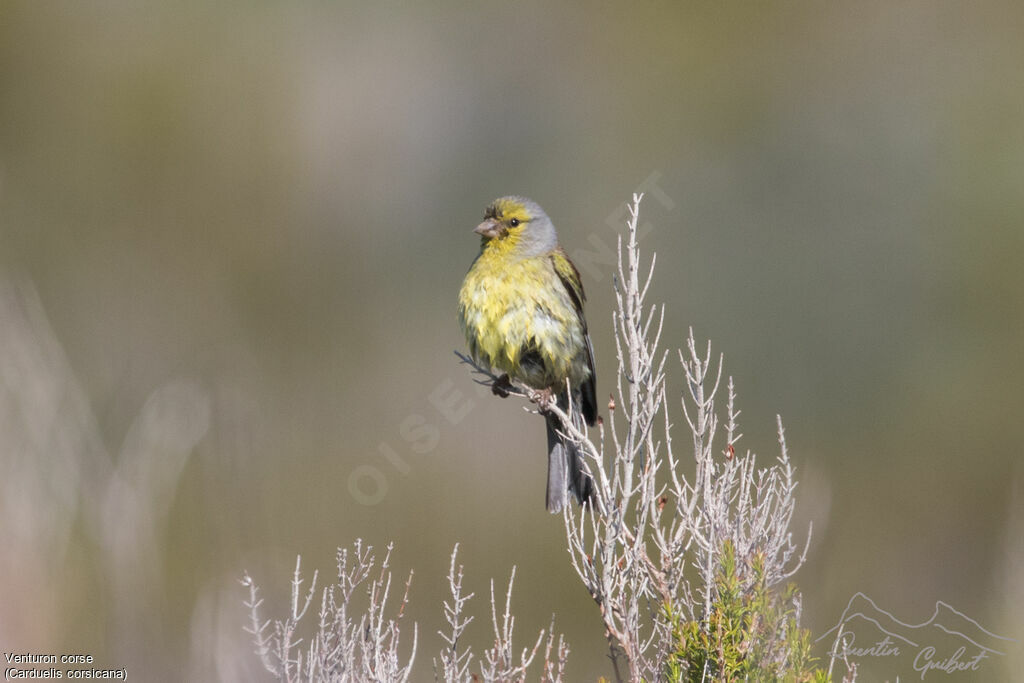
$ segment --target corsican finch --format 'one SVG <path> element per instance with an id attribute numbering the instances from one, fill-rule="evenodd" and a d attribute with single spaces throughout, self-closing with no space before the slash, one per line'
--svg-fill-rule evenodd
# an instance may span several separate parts
<path id="1" fill-rule="evenodd" d="M 481 250 L 467 274 L 459 295 L 459 317 L 473 360 L 506 373 L 509 379 L 539 391 L 548 391 L 559 407 L 568 411 L 572 391 L 572 420 L 579 427 L 584 419 L 593 426 L 597 418 L 594 359 L 583 311 L 585 297 L 580 275 L 559 244 L 553 223 L 537 203 L 520 196 L 498 198 L 486 210 L 483 222 L 474 231 L 482 237 Z M 563 508 L 571 491 L 579 502 L 587 502 L 593 495 L 593 481 L 586 475 L 581 454 L 575 444 L 559 435 L 560 419 L 547 413 L 548 469 L 546 504 L 549 511 L 556 512 Z"/>

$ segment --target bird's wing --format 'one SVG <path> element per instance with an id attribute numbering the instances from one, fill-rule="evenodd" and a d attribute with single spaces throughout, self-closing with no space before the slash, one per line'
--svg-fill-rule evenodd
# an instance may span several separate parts
<path id="1" fill-rule="evenodd" d="M 551 254 L 551 261 L 555 271 L 573 303 L 584 337 L 586 345 L 586 359 L 590 372 L 590 378 L 580 385 L 582 412 L 588 424 L 593 426 L 597 418 L 596 383 L 596 372 L 592 345 L 583 311 L 583 305 L 586 298 L 579 272 L 562 248 L 558 247 Z"/>

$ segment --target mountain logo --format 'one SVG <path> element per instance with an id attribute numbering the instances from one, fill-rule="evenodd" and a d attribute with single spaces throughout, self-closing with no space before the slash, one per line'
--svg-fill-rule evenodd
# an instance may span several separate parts
<path id="1" fill-rule="evenodd" d="M 891 613 L 881 608 L 866 594 L 858 592 L 849 601 L 838 623 L 817 638 L 816 642 L 832 643 L 826 656 L 856 664 L 860 673 L 866 665 L 872 669 L 882 667 L 891 671 L 913 669 L 923 680 L 929 673 L 938 672 L 949 674 L 979 672 L 988 659 L 1003 656 L 1018 641 L 995 634 L 947 603 L 937 600 L 931 618 L 917 624 L 901 621 Z"/>

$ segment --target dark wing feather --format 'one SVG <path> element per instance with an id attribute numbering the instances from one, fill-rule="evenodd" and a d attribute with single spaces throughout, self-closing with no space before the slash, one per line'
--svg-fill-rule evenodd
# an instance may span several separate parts
<path id="1" fill-rule="evenodd" d="M 558 247 L 551 255 L 552 264 L 555 271 L 572 301 L 583 332 L 586 344 L 585 355 L 590 374 L 589 378 L 581 384 L 579 388 L 581 395 L 581 411 L 588 424 L 592 426 L 596 423 L 597 417 L 596 382 L 596 372 L 592 345 L 583 311 L 583 305 L 586 299 L 580 275 L 576 268 L 562 248 Z"/>

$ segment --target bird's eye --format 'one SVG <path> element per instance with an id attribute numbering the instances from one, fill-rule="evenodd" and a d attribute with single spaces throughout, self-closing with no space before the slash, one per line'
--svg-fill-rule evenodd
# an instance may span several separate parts
<path id="1" fill-rule="evenodd" d="M 513 227 L 517 227 L 520 223 L 519 219 L 515 218 L 512 218 L 509 222 L 510 226 Z"/>

